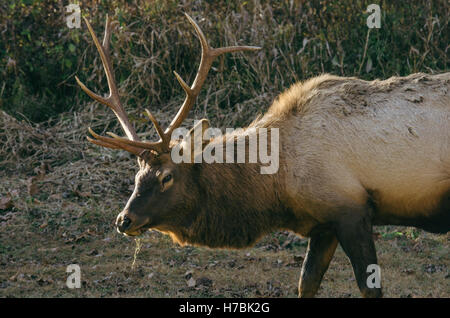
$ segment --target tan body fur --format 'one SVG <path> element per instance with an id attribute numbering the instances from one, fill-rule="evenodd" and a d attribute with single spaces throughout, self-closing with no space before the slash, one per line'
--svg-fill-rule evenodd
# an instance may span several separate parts
<path id="1" fill-rule="evenodd" d="M 397 219 L 433 216 L 442 198 L 450 189 L 450 72 L 438 75 L 415 74 L 404 78 L 396 77 L 383 81 L 368 82 L 354 78 L 342 78 L 326 75 L 295 85 L 277 99 L 264 117 L 256 122 L 255 126 L 275 126 L 281 129 L 281 154 L 280 163 L 283 183 L 286 190 L 286 200 L 293 211 L 312 213 L 312 217 L 322 222 L 334 219 L 327 207 L 354 204 L 365 204 L 370 193 L 376 196 L 377 213 L 374 218 L 381 224 Z"/>

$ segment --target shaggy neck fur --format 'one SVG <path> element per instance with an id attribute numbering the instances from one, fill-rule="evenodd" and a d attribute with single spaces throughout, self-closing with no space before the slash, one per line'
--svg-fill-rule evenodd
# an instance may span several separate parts
<path id="1" fill-rule="evenodd" d="M 200 191 L 201 202 L 198 202 L 197 210 L 198 214 L 196 219 L 187 227 L 176 233 L 177 239 L 181 244 L 185 243 L 197 245 L 204 245 L 214 248 L 228 247 L 241 248 L 253 245 L 260 237 L 274 230 L 285 227 L 284 218 L 279 214 L 286 214 L 279 203 L 275 185 L 276 177 L 267 175 L 260 175 L 258 164 L 208 164 L 199 164 L 193 169 L 198 169 L 198 184 Z"/>
<path id="2" fill-rule="evenodd" d="M 283 207 L 280 202 L 280 193 L 283 187 L 279 182 L 281 175 L 280 171 L 274 174 L 261 174 L 261 165 L 257 163 L 201 163 L 192 165 L 192 179 L 198 192 L 196 197 L 198 201 L 193 212 L 196 216 L 192 222 L 183 226 L 176 226 L 171 230 L 173 239 L 182 244 L 204 245 L 214 248 L 223 248 L 227 247 L 240 248 L 251 246 L 262 236 L 278 229 L 286 228 L 293 217 Z M 236 142 L 240 138 L 245 138 L 250 132 L 243 130 L 237 135 L 227 135 L 210 141 L 216 143 Z M 248 159 L 248 147 L 246 150 Z"/>

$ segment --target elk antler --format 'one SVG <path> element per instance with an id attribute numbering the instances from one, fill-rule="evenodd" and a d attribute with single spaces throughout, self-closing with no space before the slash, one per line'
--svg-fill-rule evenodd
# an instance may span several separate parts
<path id="1" fill-rule="evenodd" d="M 88 138 L 88 140 L 98 145 L 114 149 L 123 149 L 136 155 L 139 156 L 146 150 L 152 150 L 158 153 L 168 152 L 170 139 L 173 131 L 180 126 L 187 116 L 200 92 L 202 86 L 205 80 L 215 58 L 221 54 L 242 51 L 252 51 L 261 49 L 260 47 L 250 46 L 235 46 L 219 48 L 214 48 L 210 47 L 203 33 L 197 24 L 189 15 L 185 13 L 186 17 L 193 26 L 200 40 L 202 51 L 200 65 L 194 81 L 190 88 L 179 74 L 174 71 L 176 77 L 186 94 L 186 98 L 175 117 L 164 132 L 161 127 L 153 115 L 146 108 L 146 113 L 150 120 L 153 124 L 160 138 L 158 142 L 144 142 L 140 141 L 134 129 L 131 125 L 125 112 L 120 102 L 118 93 L 114 78 L 109 54 L 110 28 L 111 24 L 107 18 L 103 43 L 101 46 L 87 19 L 85 21 L 101 57 L 107 78 L 110 94 L 106 99 L 92 92 L 76 77 L 77 82 L 88 95 L 99 102 L 104 104 L 111 108 L 118 118 L 128 138 L 120 137 L 110 132 L 106 133 L 113 138 L 99 136 L 89 128 L 89 132 L 96 139 Z"/>

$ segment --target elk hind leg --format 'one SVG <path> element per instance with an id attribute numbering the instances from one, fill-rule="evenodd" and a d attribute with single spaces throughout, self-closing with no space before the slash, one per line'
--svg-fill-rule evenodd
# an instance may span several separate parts
<path id="1" fill-rule="evenodd" d="M 309 240 L 306 256 L 302 266 L 299 285 L 299 297 L 306 298 L 311 298 L 315 296 L 322 280 L 324 274 L 328 268 L 331 260 L 335 252 L 338 242 L 335 233 L 330 231 L 323 231 L 312 234 Z"/>
<path id="2" fill-rule="evenodd" d="M 338 240 L 344 251 L 351 261 L 357 283 L 363 297 L 382 297 L 381 282 L 379 287 L 374 287 L 368 282 L 371 278 L 372 272 L 368 270 L 370 265 L 377 265 L 376 251 L 372 235 L 372 226 L 370 208 L 354 208 L 346 210 L 349 211 L 338 222 L 336 228 L 336 233 Z"/>

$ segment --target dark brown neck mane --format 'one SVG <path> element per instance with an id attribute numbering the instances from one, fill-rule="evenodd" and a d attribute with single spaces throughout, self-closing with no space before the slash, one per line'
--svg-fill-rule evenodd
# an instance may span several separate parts
<path id="1" fill-rule="evenodd" d="M 276 190 L 277 174 L 271 175 L 261 175 L 259 164 L 236 164 L 216 163 L 212 164 L 202 163 L 193 168 L 199 173 L 196 178 L 201 193 L 202 201 L 198 202 L 196 211 L 197 217 L 192 223 L 186 226 L 170 231 L 173 239 L 181 244 L 203 245 L 213 248 L 223 248 L 227 247 L 240 248 L 251 246 L 262 236 L 278 229 L 285 228 L 293 216 L 283 209 L 279 201 L 279 196 Z"/>

